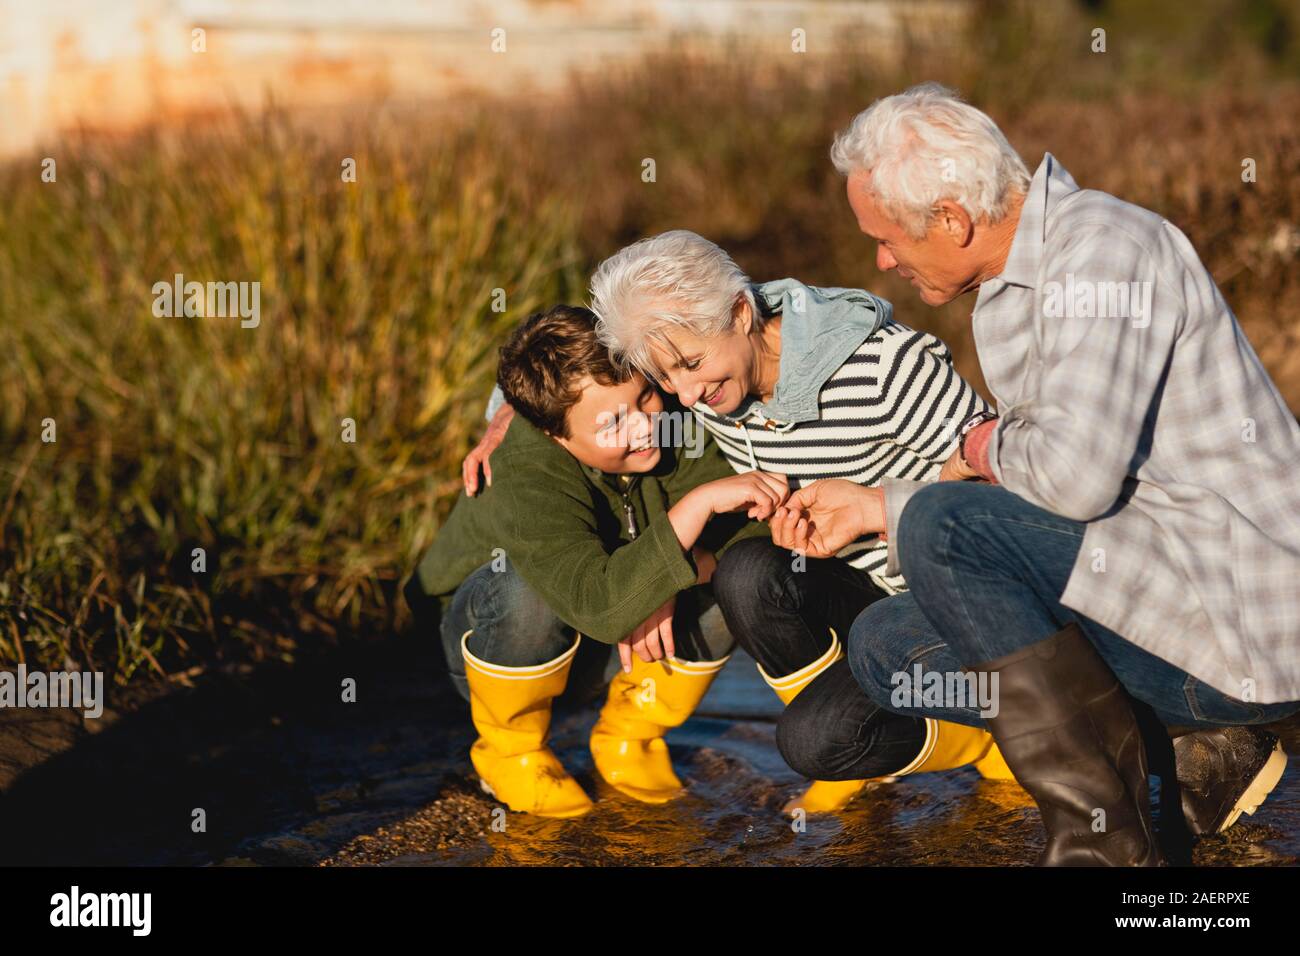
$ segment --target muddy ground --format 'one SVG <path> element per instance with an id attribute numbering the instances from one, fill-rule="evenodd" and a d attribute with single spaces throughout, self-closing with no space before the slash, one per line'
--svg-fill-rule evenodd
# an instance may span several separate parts
<path id="1" fill-rule="evenodd" d="M 103 719 L 88 722 L 66 711 L 0 711 L 0 864 L 322 865 L 846 865 L 1026 865 L 1042 846 L 1036 810 L 1017 786 L 983 780 L 972 770 L 918 776 L 874 788 L 841 814 L 808 818 L 806 831 L 796 832 L 778 809 L 803 783 L 781 761 L 774 744 L 776 701 L 741 654 L 734 657 L 695 717 L 668 736 L 674 761 L 690 792 L 670 805 L 649 807 L 624 798 L 594 778 L 585 738 L 595 718 L 595 707 L 569 707 L 555 717 L 552 745 L 599 805 L 585 818 L 561 822 L 493 812 L 498 805 L 480 792 L 467 757 L 472 738 L 467 706 L 452 691 L 431 648 L 404 638 L 330 653 L 280 670 L 205 675 L 194 688 L 139 688 L 117 698 Z M 1257 815 L 1195 848 L 1197 865 L 1294 865 L 1300 856 L 1300 761 L 1294 759 L 1280 786 Z M 358 680 L 358 703 L 342 704 L 339 687 L 346 676 Z M 1282 727 L 1290 754 L 1300 753 L 1300 720 Z M 193 832 L 194 809 L 205 811 L 206 832 Z"/>

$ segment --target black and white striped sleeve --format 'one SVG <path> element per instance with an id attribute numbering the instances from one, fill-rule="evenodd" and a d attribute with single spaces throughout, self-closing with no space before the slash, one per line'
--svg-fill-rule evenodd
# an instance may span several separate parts
<path id="1" fill-rule="evenodd" d="M 881 365 L 882 408 L 893 410 L 886 431 L 894 443 L 912 451 L 919 460 L 911 474 L 897 474 L 893 477 L 924 478 L 938 473 L 928 465 L 942 465 L 956 448 L 958 428 L 970 416 L 989 407 L 970 384 L 960 376 L 953 365 L 951 352 L 943 342 L 933 335 L 896 325 L 881 341 Z"/>

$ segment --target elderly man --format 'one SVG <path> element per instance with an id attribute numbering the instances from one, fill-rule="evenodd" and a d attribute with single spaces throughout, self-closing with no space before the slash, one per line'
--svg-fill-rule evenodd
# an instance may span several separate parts
<path id="1" fill-rule="evenodd" d="M 876 102 L 837 137 L 832 152 L 861 230 L 878 243 L 877 265 L 909 279 L 927 304 L 939 305 L 978 289 L 972 320 L 979 360 L 998 409 L 957 423 L 962 439 L 940 478 L 967 480 L 927 483 L 888 478 L 879 489 L 829 479 L 804 488 L 773 521 L 774 541 L 819 557 L 871 532 L 888 536 L 890 570 L 901 570 L 913 590 L 869 605 L 852 626 L 849 655 L 855 678 L 884 707 L 988 727 L 1015 775 L 1040 806 L 1047 837 L 1040 864 L 1152 865 L 1162 860 L 1151 826 L 1147 753 L 1139 727 L 1158 717 L 1173 738 L 1184 814 L 1193 832 L 1218 832 L 1257 806 L 1281 775 L 1286 760 L 1275 736 L 1255 727 L 1300 709 L 1300 430 L 1185 235 L 1160 216 L 1099 191 L 1081 189 L 1049 152 L 1032 176 L 991 119 L 940 86 L 927 84 Z M 992 708 L 963 698 L 977 676 L 997 693 Z"/>

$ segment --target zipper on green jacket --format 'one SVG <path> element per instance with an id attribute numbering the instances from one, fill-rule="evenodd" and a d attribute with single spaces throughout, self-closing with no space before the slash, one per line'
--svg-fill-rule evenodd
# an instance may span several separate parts
<path id="1" fill-rule="evenodd" d="M 640 476 L 631 477 L 625 476 L 620 476 L 617 480 L 620 487 L 621 502 L 625 518 L 625 524 L 630 540 L 635 540 L 639 534 L 635 512 L 631 500 L 631 495 L 638 486 L 640 481 Z"/>

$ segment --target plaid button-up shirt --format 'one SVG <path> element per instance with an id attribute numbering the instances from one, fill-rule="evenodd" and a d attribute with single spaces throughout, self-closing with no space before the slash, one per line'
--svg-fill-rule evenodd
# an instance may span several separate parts
<path id="1" fill-rule="evenodd" d="M 1080 188 L 1049 152 L 1033 177 L 1003 273 L 981 284 L 971 321 L 981 366 L 1001 416 L 989 442 L 989 462 L 997 481 L 1030 503 L 1088 525 L 1061 602 L 1231 697 L 1265 703 L 1300 700 L 1300 428 L 1246 339 L 1234 315 L 1185 235 L 1158 215 L 1104 193 Z M 893 481 L 885 489 L 889 539 L 895 541 L 899 515 L 917 483 Z"/>

